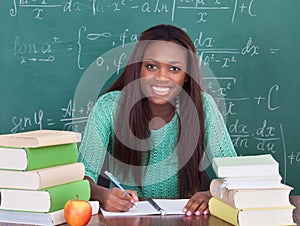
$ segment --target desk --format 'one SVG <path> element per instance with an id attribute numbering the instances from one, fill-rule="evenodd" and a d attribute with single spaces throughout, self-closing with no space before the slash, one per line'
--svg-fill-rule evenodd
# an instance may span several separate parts
<path id="1" fill-rule="evenodd" d="M 117 226 L 132 226 L 136 225 L 147 226 L 157 225 L 162 226 L 195 226 L 232 226 L 232 225 L 222 220 L 211 215 L 203 216 L 205 215 L 198 216 L 194 216 L 188 217 L 180 215 L 171 215 L 162 217 L 157 215 L 153 216 L 148 216 L 126 217 L 116 217 L 104 218 L 101 213 L 97 215 L 92 217 L 89 225 Z M 292 204 L 296 206 L 296 208 L 294 211 L 294 221 L 300 226 L 300 196 L 291 196 L 290 199 Z"/>
<path id="2" fill-rule="evenodd" d="M 186 217 L 187 216 L 179 215 L 160 216 L 158 215 L 148 216 L 126 217 L 114 217 L 104 218 L 100 212 L 99 214 L 92 216 L 91 220 L 88 225 L 91 226 L 136 226 L 134 225 L 143 226 L 150 226 L 154 225 L 165 226 L 171 226 L 169 225 L 176 226 L 232 226 L 228 223 L 211 215 L 206 215 Z M 294 221 L 300 226 L 300 196 L 291 196 L 290 199 L 292 204 L 296 206 L 296 208 L 294 211 Z M 18 224 L 14 224 L 2 223 L 0 222 L 0 226 L 15 226 Z M 62 224 L 65 226 L 66 224 Z"/>

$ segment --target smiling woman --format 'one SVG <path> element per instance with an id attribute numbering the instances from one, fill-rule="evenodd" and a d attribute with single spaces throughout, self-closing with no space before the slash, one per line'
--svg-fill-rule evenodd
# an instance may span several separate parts
<path id="1" fill-rule="evenodd" d="M 139 198 L 190 198 L 184 209 L 186 215 L 208 213 L 208 201 L 211 196 L 208 190 L 209 183 L 206 171 L 201 171 L 204 153 L 211 158 L 226 156 L 237 156 L 222 117 L 210 95 L 201 90 L 199 65 L 194 45 L 190 38 L 183 30 L 171 25 L 158 25 L 148 29 L 142 33 L 123 72 L 107 91 L 98 100 L 89 118 L 80 149 L 79 158 L 86 166 L 86 177 L 90 182 L 92 199 L 99 200 L 103 208 L 108 211 L 128 211 Z M 118 176 L 118 180 L 131 196 L 126 195 L 122 190 L 115 188 L 107 188 L 96 184 L 99 177 L 106 169 Z"/>
<path id="2" fill-rule="evenodd" d="M 187 56 L 187 50 L 178 44 L 162 41 L 155 41 L 150 43 L 144 53 L 141 70 L 141 88 L 144 95 L 147 96 L 152 113 L 157 116 L 163 112 L 174 112 L 174 106 L 170 103 L 179 93 L 181 88 L 186 80 Z M 164 121 L 169 122 L 171 118 L 169 117 Z"/>

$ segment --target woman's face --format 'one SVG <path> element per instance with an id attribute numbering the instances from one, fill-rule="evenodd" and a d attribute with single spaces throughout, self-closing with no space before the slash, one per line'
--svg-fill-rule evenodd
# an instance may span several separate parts
<path id="1" fill-rule="evenodd" d="M 172 42 L 158 41 L 154 41 L 148 45 L 144 53 L 141 70 L 141 86 L 143 94 L 147 96 L 148 100 L 157 105 L 164 105 L 172 101 L 179 93 L 186 79 L 187 61 L 187 50 L 183 47 L 179 45 Z"/>

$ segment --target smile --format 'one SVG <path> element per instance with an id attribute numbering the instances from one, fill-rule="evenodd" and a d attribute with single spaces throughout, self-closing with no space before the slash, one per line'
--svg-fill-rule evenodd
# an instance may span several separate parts
<path id="1" fill-rule="evenodd" d="M 151 87 L 155 94 L 160 95 L 167 95 L 170 91 L 171 88 L 170 87 L 154 86 L 155 85 L 151 86 Z"/>

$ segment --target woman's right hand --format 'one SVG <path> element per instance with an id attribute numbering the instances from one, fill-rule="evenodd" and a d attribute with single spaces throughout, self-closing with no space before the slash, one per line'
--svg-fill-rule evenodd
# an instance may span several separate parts
<path id="1" fill-rule="evenodd" d="M 107 189 L 102 187 L 103 190 L 101 191 L 102 195 L 101 200 L 101 205 L 104 210 L 114 212 L 124 212 L 128 211 L 133 207 L 134 203 L 138 201 L 137 193 L 136 192 L 131 190 L 127 190 L 127 192 L 132 196 L 129 196 L 122 191 L 118 188 Z"/>
<path id="2" fill-rule="evenodd" d="M 113 188 L 111 189 L 97 185 L 92 179 L 86 176 L 84 177 L 89 181 L 91 190 L 91 200 L 95 200 L 99 201 L 100 205 L 104 210 L 114 212 L 123 212 L 128 211 L 133 207 L 134 203 L 138 201 L 138 197 L 136 191 L 128 190 L 126 191 L 131 195 L 129 196 L 123 191 L 118 188 Z"/>

